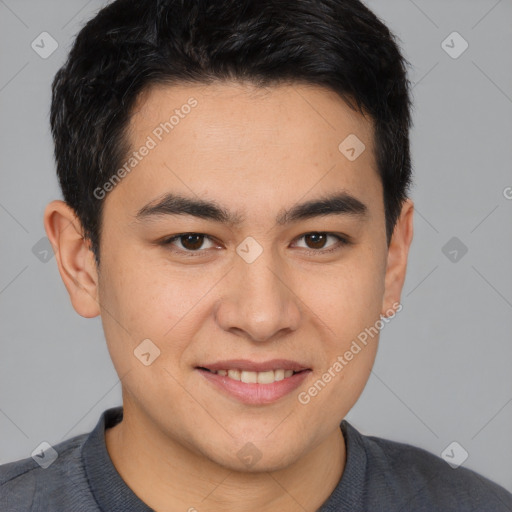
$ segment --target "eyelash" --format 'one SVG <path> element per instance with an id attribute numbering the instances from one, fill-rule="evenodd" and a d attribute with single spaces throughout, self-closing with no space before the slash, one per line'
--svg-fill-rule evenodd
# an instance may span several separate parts
<path id="1" fill-rule="evenodd" d="M 332 236 L 338 240 L 338 243 L 328 249 L 303 249 L 306 254 L 311 255 L 328 254 L 340 250 L 345 246 L 351 245 L 352 243 L 348 238 L 334 233 L 313 231 L 304 234 L 296 238 L 295 240 L 299 240 L 308 235 L 315 234 Z M 176 240 L 185 236 L 192 235 L 199 235 L 213 241 L 211 237 L 203 233 L 189 232 L 185 233 L 181 233 L 162 240 L 158 245 L 169 246 Z M 202 250 L 190 251 L 192 250 L 174 249 L 169 249 L 173 252 L 183 254 L 187 257 L 197 257 L 202 255 Z"/>

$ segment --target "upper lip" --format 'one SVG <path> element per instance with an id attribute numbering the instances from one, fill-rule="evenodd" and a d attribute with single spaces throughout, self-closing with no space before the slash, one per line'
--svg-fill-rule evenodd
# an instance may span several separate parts
<path id="1" fill-rule="evenodd" d="M 235 360 L 226 360 L 202 364 L 197 367 L 215 371 L 222 370 L 237 369 L 243 371 L 248 371 L 261 372 L 280 369 L 298 371 L 306 370 L 310 368 L 295 361 L 284 359 L 274 359 L 260 362 L 243 359 L 239 359 Z"/>

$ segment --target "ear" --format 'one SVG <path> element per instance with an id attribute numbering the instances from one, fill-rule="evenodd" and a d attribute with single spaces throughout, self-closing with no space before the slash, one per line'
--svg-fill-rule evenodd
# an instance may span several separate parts
<path id="1" fill-rule="evenodd" d="M 387 265 L 385 279 L 385 288 L 381 315 L 386 317 L 390 310 L 396 310 L 398 302 L 400 304 L 401 293 L 405 279 L 409 249 L 413 236 L 413 221 L 414 203 L 408 198 L 403 204 L 400 216 L 395 226 L 388 250 Z"/>
<path id="2" fill-rule="evenodd" d="M 56 200 L 48 204 L 44 213 L 44 225 L 49 240 L 53 248 L 61 277 L 68 292 L 73 306 L 79 315 L 88 318 L 97 317 L 100 313 L 98 294 L 98 274 L 94 255 L 90 247 L 90 242 L 84 238 L 82 226 L 74 211 L 64 201 Z"/>

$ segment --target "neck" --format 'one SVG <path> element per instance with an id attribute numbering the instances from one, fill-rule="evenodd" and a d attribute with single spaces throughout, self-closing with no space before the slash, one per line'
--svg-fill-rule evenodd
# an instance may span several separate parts
<path id="1" fill-rule="evenodd" d="M 105 432 L 107 450 L 118 473 L 137 496 L 156 512 L 170 512 L 176 510 L 206 512 L 268 512 L 278 510 L 284 512 L 302 510 L 317 510 L 333 491 L 340 479 L 344 469 L 346 457 L 345 443 L 340 427 L 333 432 L 318 445 L 283 470 L 268 472 L 239 472 L 223 467 L 175 442 L 152 425 L 130 413 L 125 406 L 122 422 Z"/>

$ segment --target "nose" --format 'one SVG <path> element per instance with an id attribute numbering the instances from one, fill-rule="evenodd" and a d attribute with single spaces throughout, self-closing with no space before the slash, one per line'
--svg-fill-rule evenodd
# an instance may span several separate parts
<path id="1" fill-rule="evenodd" d="M 269 251 L 264 251 L 256 261 L 248 263 L 241 259 L 237 261 L 232 271 L 228 273 L 224 280 L 222 298 L 217 302 L 216 315 L 216 320 L 220 327 L 226 331 L 244 336 L 255 342 L 263 342 L 294 331 L 298 328 L 301 318 L 299 306 L 300 301 L 293 289 L 293 279 L 273 262 Z"/>

